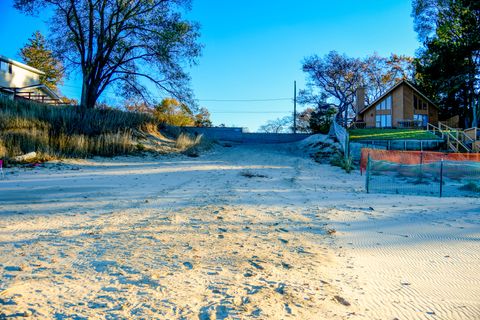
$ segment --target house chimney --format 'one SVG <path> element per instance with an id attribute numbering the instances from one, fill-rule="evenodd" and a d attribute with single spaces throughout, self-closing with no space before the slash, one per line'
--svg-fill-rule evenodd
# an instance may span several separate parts
<path id="1" fill-rule="evenodd" d="M 355 107 L 356 115 L 358 115 L 359 111 L 361 111 L 365 106 L 365 87 L 361 86 L 356 89 L 356 102 Z"/>

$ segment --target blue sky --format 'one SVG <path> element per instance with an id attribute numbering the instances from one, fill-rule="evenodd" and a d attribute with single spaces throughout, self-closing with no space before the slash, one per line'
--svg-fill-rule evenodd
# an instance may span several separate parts
<path id="1" fill-rule="evenodd" d="M 375 52 L 385 56 L 391 53 L 413 55 L 420 45 L 413 30 L 413 21 L 410 16 L 411 0 L 355 0 L 329 1 L 315 0 L 289 1 L 285 0 L 267 1 L 250 0 L 236 1 L 193 0 L 192 11 L 187 14 L 190 19 L 198 21 L 201 25 L 201 41 L 205 47 L 198 65 L 190 69 L 192 86 L 201 106 L 207 107 L 211 112 L 214 125 L 224 124 L 246 127 L 253 131 L 268 120 L 287 115 L 293 111 L 293 81 L 296 80 L 299 90 L 304 86 L 305 77 L 301 69 L 301 62 L 304 57 L 314 54 L 322 55 L 334 50 L 351 56 L 362 57 Z M 48 27 L 43 18 L 26 17 L 12 8 L 12 0 L 1 0 L 0 5 L 0 36 L 1 42 L 0 53 L 18 60 L 18 52 L 36 29 L 48 35 Z M 78 97 L 80 83 L 73 74 L 61 91 L 68 96 Z M 250 100 L 254 99 L 286 99 L 274 101 L 205 101 L 210 100 Z M 113 92 L 107 92 L 105 98 L 115 101 Z"/>

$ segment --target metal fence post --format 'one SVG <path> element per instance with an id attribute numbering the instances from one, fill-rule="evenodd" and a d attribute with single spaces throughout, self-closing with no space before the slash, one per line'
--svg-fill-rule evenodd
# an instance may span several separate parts
<path id="1" fill-rule="evenodd" d="M 371 163 L 370 154 L 368 154 L 367 162 L 366 177 L 366 189 L 367 193 L 369 193 L 370 177 L 370 167 Z"/>
<path id="2" fill-rule="evenodd" d="M 348 133 L 347 132 L 347 135 L 345 137 L 345 149 L 344 151 L 345 159 L 348 160 L 350 155 L 349 137 Z"/>
<path id="3" fill-rule="evenodd" d="M 423 179 L 423 151 L 421 151 L 420 154 L 420 180 L 421 182 Z"/>
<path id="4" fill-rule="evenodd" d="M 443 193 L 443 163 L 444 163 L 443 159 L 441 159 L 440 172 L 440 187 L 439 191 L 440 193 L 440 197 L 442 197 Z"/>

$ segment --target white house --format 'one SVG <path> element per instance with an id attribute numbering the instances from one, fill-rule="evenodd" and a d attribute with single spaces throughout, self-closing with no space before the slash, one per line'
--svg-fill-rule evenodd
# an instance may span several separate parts
<path id="1" fill-rule="evenodd" d="M 54 104 L 61 104 L 61 99 L 57 94 L 44 85 L 40 83 L 40 76 L 44 74 L 42 71 L 24 64 L 0 55 L 0 94 L 6 95 L 14 99 L 28 99 L 43 103 Z"/>

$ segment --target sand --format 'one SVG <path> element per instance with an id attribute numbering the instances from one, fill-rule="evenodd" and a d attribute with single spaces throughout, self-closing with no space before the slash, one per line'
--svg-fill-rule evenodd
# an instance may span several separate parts
<path id="1" fill-rule="evenodd" d="M 48 164 L 37 168 L 7 170 L 7 180 L 0 181 L 0 317 L 21 316 L 49 319 L 123 319 L 127 318 L 162 319 L 480 319 L 480 275 L 477 270 L 480 259 L 480 200 L 471 198 L 446 198 L 369 194 L 364 191 L 364 179 L 358 173 L 346 174 L 341 169 L 315 163 L 293 144 L 289 145 L 246 145 L 227 148 L 218 147 L 196 159 L 180 156 L 99 158 Z"/>

